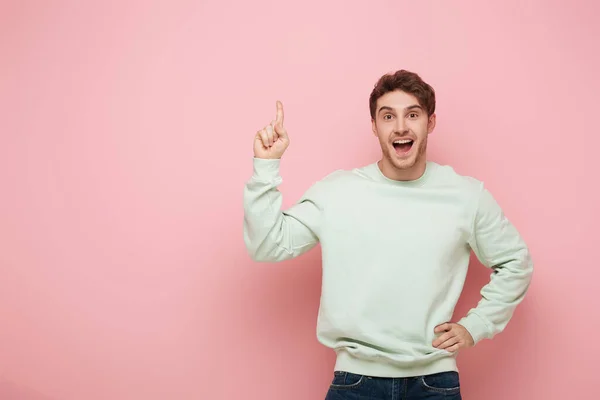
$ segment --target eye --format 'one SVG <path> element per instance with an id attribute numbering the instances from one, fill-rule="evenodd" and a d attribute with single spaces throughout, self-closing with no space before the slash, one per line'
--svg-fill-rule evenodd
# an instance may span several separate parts
<path id="1" fill-rule="evenodd" d="M 410 113 L 409 116 L 409 118 L 414 118 L 412 119 L 418 118 L 418 113 Z"/>
<path id="2" fill-rule="evenodd" d="M 394 117 L 393 116 L 392 114 L 385 114 L 383 117 L 384 120 L 389 120 Z"/>

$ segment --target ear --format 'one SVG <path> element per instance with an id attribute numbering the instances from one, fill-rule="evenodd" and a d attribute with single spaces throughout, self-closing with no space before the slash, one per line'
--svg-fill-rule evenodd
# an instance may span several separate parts
<path id="1" fill-rule="evenodd" d="M 372 131 L 374 135 L 375 136 L 377 137 L 378 136 L 377 131 L 376 123 L 375 119 L 373 119 L 371 120 L 372 124 Z"/>
<path id="2" fill-rule="evenodd" d="M 429 117 L 428 122 L 427 133 L 430 134 L 432 133 L 436 125 L 436 114 L 434 113 Z"/>

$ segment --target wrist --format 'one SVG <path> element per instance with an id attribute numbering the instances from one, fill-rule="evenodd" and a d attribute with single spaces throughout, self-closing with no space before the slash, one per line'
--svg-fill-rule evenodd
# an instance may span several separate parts
<path id="1" fill-rule="evenodd" d="M 489 330 L 485 322 L 475 313 L 470 313 L 459 321 L 457 323 L 465 328 L 470 335 L 473 340 L 473 346 L 479 342 L 483 339 L 490 337 Z"/>
<path id="2" fill-rule="evenodd" d="M 261 180 L 271 180 L 279 176 L 280 159 L 276 158 L 265 158 L 253 157 L 253 174 L 254 178 Z"/>

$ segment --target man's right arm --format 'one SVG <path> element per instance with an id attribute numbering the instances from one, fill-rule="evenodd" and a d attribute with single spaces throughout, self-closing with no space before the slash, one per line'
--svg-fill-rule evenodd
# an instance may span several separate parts
<path id="1" fill-rule="evenodd" d="M 275 262 L 293 258 L 309 250 L 318 243 L 319 228 L 321 210 L 316 199 L 318 183 L 313 186 L 298 203 L 286 211 L 282 211 L 282 196 L 278 189 L 282 181 L 279 171 L 281 157 L 289 145 L 289 138 L 284 125 L 284 115 L 282 102 L 277 101 L 276 119 L 256 133 L 254 140 L 254 171 L 244 190 L 244 242 L 254 261 Z"/>
<path id="2" fill-rule="evenodd" d="M 321 212 L 320 206 L 312 195 L 318 190 L 319 182 L 306 192 L 302 199 L 287 210 L 282 210 L 282 195 L 278 188 L 282 181 L 279 171 L 280 159 L 268 159 L 254 158 L 253 163 L 254 172 L 244 189 L 244 239 L 246 247 L 253 260 L 265 262 L 278 262 L 296 257 L 313 248 L 319 242 L 318 235 L 320 230 Z"/>

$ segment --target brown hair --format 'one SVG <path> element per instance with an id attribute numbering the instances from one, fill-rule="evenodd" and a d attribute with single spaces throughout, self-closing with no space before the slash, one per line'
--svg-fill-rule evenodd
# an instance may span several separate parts
<path id="1" fill-rule="evenodd" d="M 420 106 L 422 106 L 430 117 L 435 111 L 435 91 L 431 86 L 422 80 L 418 74 L 404 70 L 399 70 L 394 73 L 389 73 L 382 76 L 377 82 L 370 95 L 369 102 L 371 118 L 375 119 L 376 108 L 377 100 L 386 93 L 396 90 L 404 91 L 416 97 Z"/>

